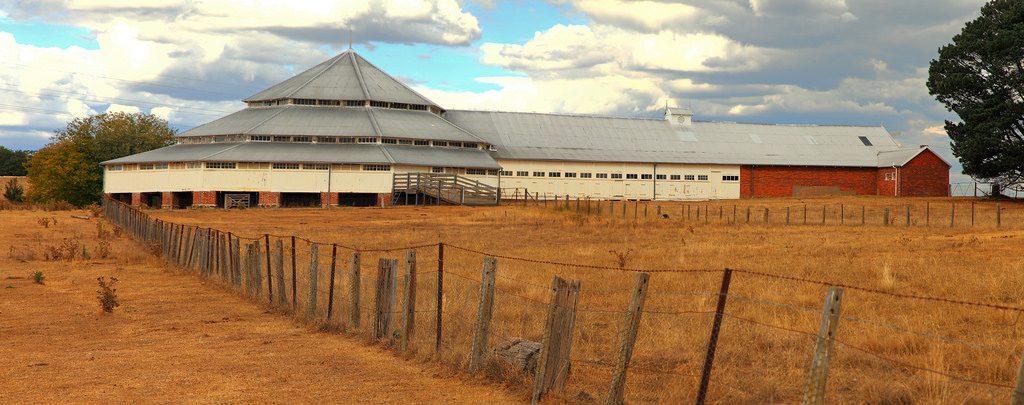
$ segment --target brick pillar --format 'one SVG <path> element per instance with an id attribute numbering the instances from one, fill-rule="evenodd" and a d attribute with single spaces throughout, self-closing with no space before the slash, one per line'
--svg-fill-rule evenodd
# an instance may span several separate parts
<path id="1" fill-rule="evenodd" d="M 339 205 L 339 193 L 333 192 L 320 192 L 321 202 L 321 207 L 331 207 Z"/>
<path id="2" fill-rule="evenodd" d="M 141 198 L 141 193 L 132 193 L 131 198 L 131 205 L 137 207 L 142 205 Z"/>
<path id="3" fill-rule="evenodd" d="M 194 191 L 193 194 L 193 206 L 198 207 L 216 207 L 216 192 L 212 191 Z"/>
<path id="4" fill-rule="evenodd" d="M 162 192 L 161 200 L 161 204 L 163 209 L 169 209 L 173 207 L 173 192 Z"/>
<path id="5" fill-rule="evenodd" d="M 258 206 L 263 207 L 279 207 L 281 199 L 281 193 L 277 192 L 259 192 L 258 202 Z"/>
<path id="6" fill-rule="evenodd" d="M 377 206 L 392 206 L 392 193 L 378 193 L 377 200 Z"/>

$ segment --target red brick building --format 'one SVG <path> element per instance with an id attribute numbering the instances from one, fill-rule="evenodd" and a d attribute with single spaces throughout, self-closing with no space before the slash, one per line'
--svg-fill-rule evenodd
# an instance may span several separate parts
<path id="1" fill-rule="evenodd" d="M 949 191 L 949 172 L 951 165 L 925 145 L 915 150 L 899 150 L 878 153 L 878 165 L 874 167 L 785 166 L 779 165 L 741 165 L 741 198 L 841 195 L 922 196 L 947 196 Z"/>

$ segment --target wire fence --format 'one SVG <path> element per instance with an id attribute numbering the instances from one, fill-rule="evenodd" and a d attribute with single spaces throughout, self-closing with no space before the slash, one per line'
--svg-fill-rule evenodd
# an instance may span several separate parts
<path id="1" fill-rule="evenodd" d="M 404 355 L 467 369 L 524 387 L 537 398 L 552 395 L 579 402 L 788 402 L 827 397 L 832 402 L 1008 402 L 1021 392 L 1017 371 L 1020 365 L 1019 319 L 1024 308 L 1005 302 L 983 302 L 911 292 L 898 292 L 809 278 L 742 269 L 633 268 L 540 260 L 444 243 L 365 249 L 287 235 L 238 235 L 229 230 L 183 225 L 156 219 L 135 208 L 109 200 L 104 205 L 105 217 L 171 264 L 314 325 L 393 348 Z M 794 301 L 791 297 L 818 294 L 825 302 Z M 828 365 L 826 375 L 820 373 L 821 361 Z M 562 276 L 582 283 L 563 283 Z"/>

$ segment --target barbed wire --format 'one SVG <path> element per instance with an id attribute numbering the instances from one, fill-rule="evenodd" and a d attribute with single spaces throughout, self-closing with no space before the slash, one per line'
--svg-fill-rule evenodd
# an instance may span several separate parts
<path id="1" fill-rule="evenodd" d="M 607 270 L 633 272 L 662 273 L 660 272 L 685 273 L 714 273 L 724 271 L 721 269 L 639 269 L 620 267 L 603 266 L 574 263 L 568 263 L 545 260 L 534 259 L 490 253 L 446 243 L 445 246 L 475 254 L 509 260 L 548 265 L 577 268 L 582 268 L 600 270 Z"/>

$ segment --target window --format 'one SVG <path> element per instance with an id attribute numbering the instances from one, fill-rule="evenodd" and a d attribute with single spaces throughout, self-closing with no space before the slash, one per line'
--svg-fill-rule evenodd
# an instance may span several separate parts
<path id="1" fill-rule="evenodd" d="M 186 168 L 189 169 L 198 169 L 202 167 L 201 163 L 197 162 L 188 162 L 190 163 L 186 163 Z"/>
<path id="2" fill-rule="evenodd" d="M 327 164 L 303 164 L 303 169 L 306 170 L 327 170 L 329 169 L 329 165 Z"/>
<path id="3" fill-rule="evenodd" d="M 486 170 L 476 169 L 467 169 L 465 174 L 472 175 L 486 175 Z"/>
<path id="4" fill-rule="evenodd" d="M 267 135 L 254 135 L 250 136 L 250 141 L 259 142 L 270 142 L 272 139 L 272 137 Z"/>
<path id="5" fill-rule="evenodd" d="M 502 171 L 501 170 L 500 175 L 504 177 L 509 177 L 513 175 L 513 172 L 511 171 Z"/>
<path id="6" fill-rule="evenodd" d="M 461 147 L 462 145 L 462 143 L 460 142 L 449 142 L 448 145 L 450 147 Z"/>
<path id="7" fill-rule="evenodd" d="M 341 170 L 344 171 L 359 171 L 361 167 L 360 165 L 354 164 L 342 164 L 341 166 Z"/>
<path id="8" fill-rule="evenodd" d="M 312 138 L 308 136 L 294 136 L 296 137 L 292 137 L 292 142 L 298 142 L 307 143 L 312 142 Z"/>
<path id="9" fill-rule="evenodd" d="M 337 139 L 338 143 L 354 143 L 355 139 L 350 137 L 342 137 Z"/>
<path id="10" fill-rule="evenodd" d="M 866 137 L 864 136 L 860 136 L 858 137 L 865 147 L 866 146 L 873 146 L 873 145 L 869 139 Z"/>
<path id="11" fill-rule="evenodd" d="M 344 100 L 344 105 L 348 107 L 365 106 L 365 102 L 361 100 Z"/>
<path id="12" fill-rule="evenodd" d="M 478 144 L 474 143 L 472 143 L 466 142 L 468 143 L 463 143 L 462 146 L 464 148 L 478 148 Z"/>
<path id="13" fill-rule="evenodd" d="M 274 142 L 290 142 L 291 138 L 287 136 L 274 136 L 273 139 Z"/>
<path id="14" fill-rule="evenodd" d="M 596 177 L 600 179 L 604 179 L 608 178 L 608 174 L 606 173 L 598 173 L 597 172 Z"/>
<path id="15" fill-rule="evenodd" d="M 895 172 L 885 173 L 885 180 L 888 181 L 895 181 L 897 178 L 897 176 Z"/>
<path id="16" fill-rule="evenodd" d="M 434 173 L 444 173 L 444 168 L 440 167 L 432 167 L 431 172 Z"/>
<path id="17" fill-rule="evenodd" d="M 638 175 L 636 174 L 626 174 L 626 179 L 637 179 L 638 177 Z"/>
<path id="18" fill-rule="evenodd" d="M 592 178 L 592 173 L 580 173 L 579 176 L 581 178 Z"/>
<path id="19" fill-rule="evenodd" d="M 109 165 L 111 166 L 107 166 L 107 170 L 110 171 L 121 171 L 123 170 L 123 166 L 119 165 Z"/>
<path id="20" fill-rule="evenodd" d="M 317 104 L 323 106 L 340 106 L 341 103 L 340 100 L 317 100 Z"/>
<path id="21" fill-rule="evenodd" d="M 207 162 L 204 166 L 208 169 L 236 169 L 236 163 L 216 162 Z"/>
<path id="22" fill-rule="evenodd" d="M 493 176 L 497 176 L 499 174 L 497 170 L 489 170 L 488 169 L 487 174 Z"/>
<path id="23" fill-rule="evenodd" d="M 721 177 L 723 181 L 739 181 L 739 176 L 737 175 L 725 175 Z"/>
<path id="24" fill-rule="evenodd" d="M 533 177 L 545 177 L 545 173 L 543 172 L 533 172 Z"/>
<path id="25" fill-rule="evenodd" d="M 335 143 L 337 142 L 337 138 L 331 137 L 318 137 L 317 140 L 318 143 Z"/>
<path id="26" fill-rule="evenodd" d="M 164 163 L 160 164 L 155 164 L 154 167 L 155 170 L 166 170 L 168 169 L 168 165 L 167 163 Z"/>
<path id="27" fill-rule="evenodd" d="M 298 170 L 301 166 L 297 163 L 274 163 L 272 166 L 273 169 L 278 170 Z"/>
<path id="28" fill-rule="evenodd" d="M 365 137 L 361 137 L 363 138 L 358 138 L 357 141 L 359 143 L 377 143 L 377 138 Z"/>
<path id="29" fill-rule="evenodd" d="M 622 179 L 623 177 L 624 176 L 620 173 L 612 173 L 611 176 L 612 179 Z"/>
<path id="30" fill-rule="evenodd" d="M 709 177 L 708 175 L 698 175 L 698 181 L 708 181 Z"/>
<path id="31" fill-rule="evenodd" d="M 654 177 L 653 176 L 652 174 L 642 174 L 641 177 L 641 179 L 646 180 L 650 180 Z"/>
<path id="32" fill-rule="evenodd" d="M 397 144 L 397 139 L 393 138 L 382 138 L 381 141 L 382 144 Z"/>
<path id="33" fill-rule="evenodd" d="M 292 104 L 299 105 L 317 105 L 316 100 L 312 99 L 292 99 Z"/>
<path id="34" fill-rule="evenodd" d="M 400 139 L 398 142 L 398 144 L 403 145 L 412 145 L 413 141 L 412 140 L 404 139 Z"/>
<path id="35" fill-rule="evenodd" d="M 414 145 L 419 146 L 428 146 L 430 145 L 430 141 L 424 140 L 415 140 L 414 143 Z"/>
<path id="36" fill-rule="evenodd" d="M 391 169 L 390 165 L 363 165 L 363 170 L 366 171 L 390 171 Z"/>
<path id="37" fill-rule="evenodd" d="M 444 141 L 433 141 L 433 146 L 439 146 L 443 147 L 444 146 L 448 146 L 448 143 Z"/>
<path id="38" fill-rule="evenodd" d="M 517 171 L 516 174 L 517 177 L 525 177 L 529 176 L 529 172 L 527 171 Z"/>
<path id="39" fill-rule="evenodd" d="M 688 181 L 693 181 L 695 180 L 695 176 L 693 175 L 686 175 L 685 174 L 684 179 Z"/>
<path id="40" fill-rule="evenodd" d="M 670 180 L 681 180 L 681 176 L 679 175 L 671 175 L 670 178 Z"/>
<path id="41" fill-rule="evenodd" d="M 140 170 L 154 170 L 154 165 L 150 164 L 144 164 L 140 165 Z M 887 181 L 888 179 L 888 173 L 887 175 Z"/>
<path id="42" fill-rule="evenodd" d="M 571 172 L 566 172 L 564 174 L 566 178 L 576 178 L 577 173 Z"/>
<path id="43" fill-rule="evenodd" d="M 548 175 L 548 177 L 552 177 L 557 178 L 561 177 L 561 172 L 549 172 Z"/>
<path id="44" fill-rule="evenodd" d="M 385 107 L 383 108 L 389 107 L 389 103 L 385 102 L 374 101 L 370 101 L 370 105 L 374 107 Z"/>
<path id="45" fill-rule="evenodd" d="M 657 176 L 656 174 L 656 179 L 659 180 L 666 180 L 667 178 L 667 176 L 663 174 L 658 174 Z"/>

